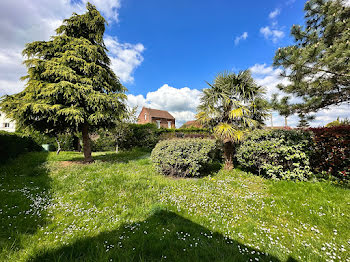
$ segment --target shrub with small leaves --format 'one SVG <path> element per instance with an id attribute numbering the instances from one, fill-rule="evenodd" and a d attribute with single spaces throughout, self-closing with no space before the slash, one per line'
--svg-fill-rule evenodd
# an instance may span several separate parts
<path id="1" fill-rule="evenodd" d="M 158 143 L 152 151 L 151 158 L 158 171 L 165 175 L 184 177 L 198 176 L 210 166 L 216 159 L 218 147 L 216 141 L 211 139 L 187 138 L 185 139 L 176 139 L 164 140 Z"/>
<path id="2" fill-rule="evenodd" d="M 23 153 L 25 153 L 35 151 L 41 151 L 42 149 L 30 136 L 22 135 L 24 134 L 15 133 L 11 133 L 4 131 L 0 131 L 0 163 L 3 163 L 10 159 L 12 159 Z"/>
<path id="3" fill-rule="evenodd" d="M 313 143 L 310 133 L 299 130 L 259 130 L 251 133 L 249 137 L 243 142 L 237 151 L 236 157 L 240 164 L 254 173 L 273 179 L 289 179 L 304 180 L 311 176 L 310 161 L 309 156 L 311 152 Z"/>
<path id="4" fill-rule="evenodd" d="M 327 128 L 311 128 L 308 130 L 312 131 L 315 144 L 314 151 L 312 155 L 311 162 L 312 167 L 315 173 L 321 174 L 325 173 L 334 177 L 340 180 L 345 180 L 350 181 L 350 125 L 344 125 L 342 126 L 336 126 Z"/>

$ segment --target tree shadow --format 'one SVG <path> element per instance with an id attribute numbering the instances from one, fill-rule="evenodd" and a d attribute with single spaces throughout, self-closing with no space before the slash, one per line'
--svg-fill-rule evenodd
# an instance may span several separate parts
<path id="1" fill-rule="evenodd" d="M 5 250 L 18 250 L 22 248 L 20 239 L 25 235 L 34 234 L 40 226 L 45 225 L 46 221 L 45 207 L 48 203 L 50 198 L 49 187 L 50 189 L 50 179 L 44 164 L 48 156 L 48 152 L 33 152 L 22 155 L 17 158 L 7 162 L 6 164 L 0 166 L 0 253 Z"/>
<path id="2" fill-rule="evenodd" d="M 94 161 L 99 161 L 113 163 L 128 163 L 131 161 L 148 158 L 150 154 L 149 150 L 137 148 L 138 149 L 134 149 L 127 151 L 121 151 L 117 153 L 115 152 L 105 152 L 101 154 L 95 155 L 97 154 L 93 154 L 93 157 Z M 82 156 L 68 157 L 66 159 L 62 159 L 59 161 L 69 161 L 83 163 L 84 159 L 85 158 L 81 155 Z"/>
<path id="3" fill-rule="evenodd" d="M 202 226 L 169 211 L 157 209 L 153 213 L 147 220 L 129 224 L 124 224 L 117 229 L 109 232 L 104 232 L 92 237 L 88 237 L 78 240 L 72 244 L 53 250 L 44 250 L 35 257 L 30 260 L 35 262 L 48 261 L 163 261 L 161 260 L 170 261 L 280 261 L 279 259 L 255 249 L 246 246 L 234 240 L 227 238 L 220 234 L 213 232 Z"/>

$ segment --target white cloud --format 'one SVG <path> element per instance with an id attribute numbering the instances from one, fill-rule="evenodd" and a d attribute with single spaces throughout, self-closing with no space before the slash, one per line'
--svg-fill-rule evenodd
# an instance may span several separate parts
<path id="1" fill-rule="evenodd" d="M 165 84 L 157 90 L 153 92 L 148 92 L 146 96 L 129 94 L 128 97 L 128 105 L 131 107 L 138 106 L 138 114 L 143 106 L 145 106 L 156 109 L 164 110 L 168 111 L 175 117 L 176 121 L 176 126 L 179 127 L 187 121 L 195 119 L 196 109 L 200 102 L 201 91 L 195 89 L 191 89 L 187 87 L 181 88 L 176 88 L 172 87 L 167 84 Z"/>
<path id="2" fill-rule="evenodd" d="M 134 80 L 132 74 L 135 69 L 142 63 L 143 59 L 142 55 L 141 55 L 145 48 L 141 43 L 135 44 L 124 43 L 120 43 L 116 37 L 106 36 L 105 39 L 105 43 L 111 55 L 111 65 L 113 70 L 120 78 L 122 82 L 133 82 Z"/>
<path id="3" fill-rule="evenodd" d="M 350 7 L 350 0 L 343 0 L 343 4 L 348 7 Z"/>
<path id="4" fill-rule="evenodd" d="M 258 84 L 266 88 L 266 98 L 269 99 L 271 98 L 272 94 L 277 93 L 281 93 L 279 94 L 283 95 L 279 89 L 277 87 L 278 84 L 282 84 L 286 85 L 289 83 L 288 79 L 284 78 L 283 79 L 280 75 L 282 71 L 281 69 L 275 69 L 271 66 L 267 66 L 266 64 L 255 64 L 255 65 L 250 68 L 249 68 L 252 74 L 252 75 L 257 83 Z"/>
<path id="5" fill-rule="evenodd" d="M 104 16 L 107 20 L 109 22 L 114 22 L 112 21 L 118 22 L 118 10 L 121 6 L 121 0 L 83 0 L 84 5 L 88 2 L 90 2 L 95 5 L 98 10 L 102 12 Z"/>
<path id="6" fill-rule="evenodd" d="M 234 41 L 235 45 L 238 45 L 241 40 L 243 40 L 247 39 L 248 35 L 248 34 L 249 33 L 245 32 L 241 35 L 236 37 Z"/>
<path id="7" fill-rule="evenodd" d="M 285 35 L 286 34 L 282 31 L 277 29 L 273 29 L 268 26 L 260 28 L 260 33 L 263 35 L 265 39 L 271 40 L 273 43 L 277 43 L 278 40 L 282 39 Z"/>
<path id="8" fill-rule="evenodd" d="M 279 68 L 275 69 L 271 66 L 267 66 L 266 64 L 256 64 L 250 68 L 253 77 L 258 84 L 266 88 L 266 98 L 269 99 L 271 98 L 272 94 L 277 93 L 281 97 L 287 95 L 281 91 L 277 88 L 277 85 L 280 84 L 286 85 L 291 82 L 289 80 L 280 76 L 281 72 Z M 339 117 L 343 119 L 350 116 L 350 104 L 344 104 L 337 106 L 332 106 L 327 109 L 321 110 L 315 114 L 316 118 L 314 121 L 310 122 L 310 125 L 315 127 L 319 126 L 323 126 L 328 123 L 335 120 Z M 277 112 L 273 112 L 273 126 L 284 126 L 284 117 L 280 116 Z M 297 115 L 292 116 L 288 117 L 288 125 L 295 127 L 297 126 L 299 119 Z M 291 96 L 290 103 L 296 103 L 301 101 L 301 99 L 297 97 Z M 265 124 L 270 125 L 270 120 L 267 120 Z"/>
<path id="9" fill-rule="evenodd" d="M 26 70 L 22 63 L 23 59 L 21 53 L 26 43 L 43 40 L 49 40 L 50 36 L 55 34 L 54 30 L 62 23 L 63 19 L 70 17 L 73 12 L 82 13 L 86 11 L 85 6 L 88 0 L 83 0 L 79 2 L 68 0 L 57 0 L 53 1 L 41 0 L 18 0 L 14 1 L 1 1 L 0 16 L 0 78 L 1 82 L 0 91 L 0 96 L 7 94 L 12 94 L 21 91 L 21 85 L 23 88 L 23 83 L 19 81 L 20 77 L 26 74 Z M 143 59 L 141 54 L 144 49 L 143 44 L 137 44 L 119 43 L 116 38 L 112 38 L 116 43 L 117 49 L 111 49 L 110 57 L 113 64 L 113 68 L 123 82 L 133 82 L 132 74 L 137 66 L 139 66 Z M 91 0 L 90 2 L 95 5 L 110 24 L 118 21 L 118 11 L 120 7 L 121 0 Z"/>
<path id="10" fill-rule="evenodd" d="M 269 18 L 272 19 L 276 18 L 280 13 L 282 11 L 278 8 L 275 9 L 275 10 L 269 13 Z"/>

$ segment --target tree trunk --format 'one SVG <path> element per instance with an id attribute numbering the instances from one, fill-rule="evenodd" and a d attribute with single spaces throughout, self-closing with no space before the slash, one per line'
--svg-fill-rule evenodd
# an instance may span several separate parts
<path id="1" fill-rule="evenodd" d="M 61 145 L 59 140 L 56 136 L 55 138 L 57 145 L 57 149 L 56 154 L 58 155 L 60 153 L 61 149 Z"/>
<path id="2" fill-rule="evenodd" d="M 225 164 L 224 168 L 227 170 L 229 170 L 233 169 L 233 159 L 234 147 L 234 143 L 230 141 L 226 142 L 224 142 L 224 154 Z"/>
<path id="3" fill-rule="evenodd" d="M 271 127 L 273 127 L 273 116 L 271 112 Z"/>
<path id="4" fill-rule="evenodd" d="M 287 116 L 285 116 L 285 127 L 289 126 L 288 125 L 287 120 Z"/>
<path id="5" fill-rule="evenodd" d="M 92 156 L 91 153 L 90 140 L 88 130 L 88 124 L 84 124 L 82 130 L 83 146 L 84 158 L 84 162 L 88 163 L 93 162 Z"/>
<path id="6" fill-rule="evenodd" d="M 116 145 L 116 150 L 115 150 L 117 154 L 119 151 L 119 147 L 117 143 Z"/>

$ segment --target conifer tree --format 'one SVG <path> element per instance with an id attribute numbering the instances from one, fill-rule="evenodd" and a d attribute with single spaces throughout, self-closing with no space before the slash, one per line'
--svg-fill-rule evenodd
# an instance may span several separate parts
<path id="1" fill-rule="evenodd" d="M 297 127 L 300 128 L 306 128 L 310 127 L 310 126 L 309 122 L 314 120 L 315 118 L 315 116 L 313 115 L 308 115 L 301 112 L 298 114 L 299 120 Z"/>
<path id="2" fill-rule="evenodd" d="M 350 103 L 350 7 L 345 0 L 308 0 L 305 5 L 305 26 L 298 25 L 294 25 L 291 30 L 291 34 L 294 38 L 296 43 L 290 46 L 278 49 L 275 56 L 274 61 L 274 66 L 281 66 L 284 70 L 282 75 L 287 77 L 290 81 L 289 85 L 281 85 L 280 89 L 287 93 L 303 98 L 303 102 L 298 104 L 296 108 L 300 111 L 306 112 L 314 112 L 320 109 L 345 102 Z"/>
<path id="3" fill-rule="evenodd" d="M 284 97 L 280 100 L 278 100 L 277 94 L 273 94 L 272 97 L 271 103 L 270 104 L 271 108 L 278 111 L 281 116 L 284 116 L 285 123 L 285 127 L 289 126 L 288 125 L 288 118 L 289 116 L 294 114 L 294 110 L 295 110 L 293 105 L 289 103 L 289 101 L 290 97 L 286 96 Z"/>
<path id="4" fill-rule="evenodd" d="M 110 60 L 103 39 L 106 21 L 94 6 L 88 3 L 86 13 L 79 15 L 75 13 L 69 18 L 64 20 L 62 25 L 56 29 L 56 35 L 52 37 L 50 41 L 37 41 L 26 45 L 23 54 L 26 58 L 24 63 L 27 67 L 28 74 L 21 79 L 27 80 L 24 90 L 17 94 L 3 97 L 1 103 L 1 110 L 17 121 L 19 125 L 27 127 L 49 134 L 57 134 L 69 131 L 82 133 L 84 157 L 86 162 L 92 162 L 89 133 L 98 128 L 111 127 L 121 118 L 125 109 L 126 90 L 110 67 Z"/>

